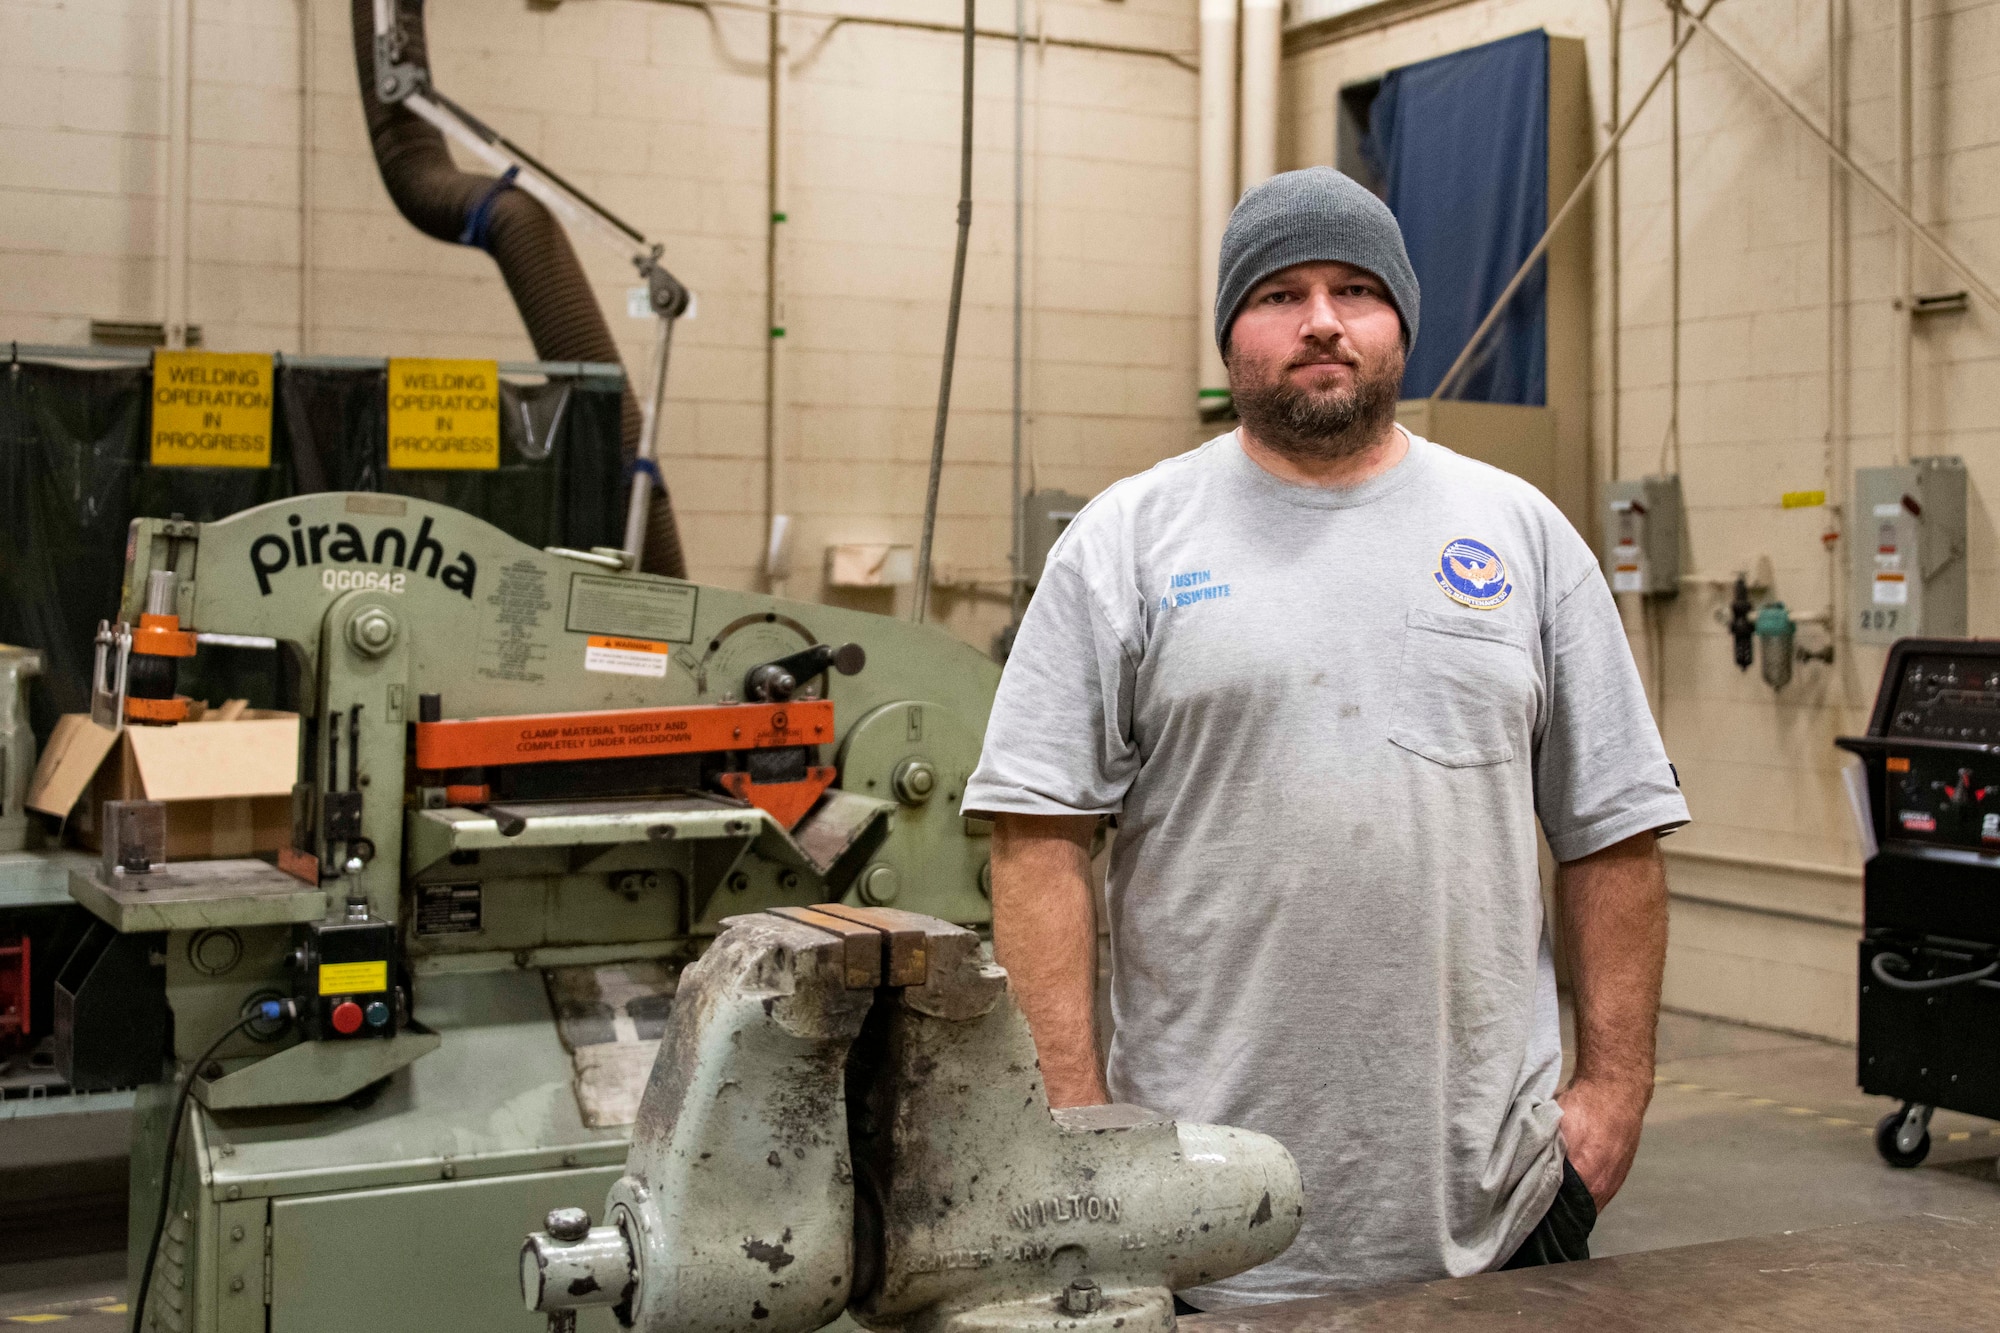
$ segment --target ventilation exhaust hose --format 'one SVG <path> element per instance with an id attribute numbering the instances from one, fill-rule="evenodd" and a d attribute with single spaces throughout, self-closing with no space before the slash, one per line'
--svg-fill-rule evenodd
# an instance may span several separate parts
<path id="1" fill-rule="evenodd" d="M 446 243 L 477 245 L 495 260 L 525 325 L 538 359 L 549 361 L 581 361 L 623 364 L 604 318 L 564 229 L 541 203 L 503 179 L 457 169 L 441 132 L 406 108 L 382 102 L 376 92 L 374 9 L 372 0 L 351 0 L 352 28 L 362 101 L 374 156 L 382 180 L 401 215 L 423 233 Z M 686 563 L 670 499 L 661 480 L 652 498 L 641 562 L 644 571 L 685 579 Z M 395 0 L 405 51 L 412 63 L 428 68 L 421 0 Z M 641 410 L 628 380 L 623 392 L 621 415 L 622 457 L 629 470 L 636 458 L 642 426 Z"/>

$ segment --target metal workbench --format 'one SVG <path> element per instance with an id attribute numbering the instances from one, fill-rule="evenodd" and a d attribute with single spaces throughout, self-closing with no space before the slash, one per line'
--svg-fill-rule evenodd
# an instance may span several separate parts
<path id="1" fill-rule="evenodd" d="M 1513 1333 L 1525 1329 L 1559 1333 L 1681 1333 L 1690 1330 L 1755 1330 L 1759 1333 L 1843 1333 L 1847 1331 L 2000 1329 L 2000 1195 L 1991 1210 L 1960 1216 L 1925 1215 L 1611 1257 L 1566 1265 L 1391 1287 L 1184 1318 L 1181 1333 Z"/>

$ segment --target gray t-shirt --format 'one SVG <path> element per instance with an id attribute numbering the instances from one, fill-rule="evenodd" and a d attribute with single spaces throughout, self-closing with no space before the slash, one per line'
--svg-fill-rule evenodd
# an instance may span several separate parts
<path id="1" fill-rule="evenodd" d="M 1232 432 L 1109 488 L 1079 515 L 1054 548 L 1009 657 L 965 810 L 1118 817 L 1108 888 L 1114 1031 L 1108 1079 L 1114 1097 L 1194 1120 L 1273 1133 L 1294 1152 L 1306 1185 L 1305 1229 L 1278 1261 L 1189 1295 L 1204 1308 L 1317 1295 L 1339 1288 L 1480 1272 L 1506 1259 L 1541 1218 L 1561 1181 L 1558 1004 L 1537 866 L 1536 816 L 1560 861 L 1688 818 L 1643 694 L 1616 608 L 1590 549 L 1531 484 L 1415 436 L 1398 466 L 1353 488 L 1287 485 L 1246 457 Z"/>

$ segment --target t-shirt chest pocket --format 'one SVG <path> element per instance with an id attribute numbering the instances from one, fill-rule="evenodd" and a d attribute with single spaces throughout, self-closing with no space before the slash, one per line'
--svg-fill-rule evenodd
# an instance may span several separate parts
<path id="1" fill-rule="evenodd" d="M 1394 717 L 1388 738 L 1393 744 L 1446 767 L 1461 768 L 1500 764 L 1513 760 L 1532 729 L 1533 668 L 1526 648 L 1503 623 L 1412 608 L 1406 621 Z"/>

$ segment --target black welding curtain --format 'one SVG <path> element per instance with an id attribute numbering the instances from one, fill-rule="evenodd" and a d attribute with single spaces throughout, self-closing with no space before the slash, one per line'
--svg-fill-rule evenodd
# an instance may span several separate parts
<path id="1" fill-rule="evenodd" d="M 45 738 L 57 715 L 87 710 L 92 644 L 97 623 L 115 615 L 131 519 L 173 515 L 206 522 L 268 501 L 325 490 L 385 491 L 435 501 L 478 516 L 532 546 L 622 545 L 625 485 L 620 458 L 620 381 L 604 376 L 550 376 L 543 382 L 501 384 L 501 467 L 492 471 L 390 471 L 386 465 L 386 372 L 382 369 L 278 365 L 270 468 L 152 468 L 149 460 L 149 368 L 85 368 L 16 359 L 0 373 L 0 641 L 43 650 L 47 670 L 31 691 L 31 715 L 38 737 Z M 268 655 L 217 650 L 202 656 L 203 677 L 188 683 L 187 693 L 248 694 L 269 703 L 274 682 Z"/>
<path id="2" fill-rule="evenodd" d="M 1547 223 L 1548 38 L 1537 30 L 1388 72 L 1372 106 L 1364 152 L 1385 183 L 1385 198 L 1401 225 L 1421 290 L 1420 336 L 1409 357 L 1402 396 L 1425 398 L 1435 389 L 1483 317 L 1537 242 Z M 1477 401 L 1540 405 L 1546 400 L 1545 265 L 1539 261 L 1452 396 Z"/>

